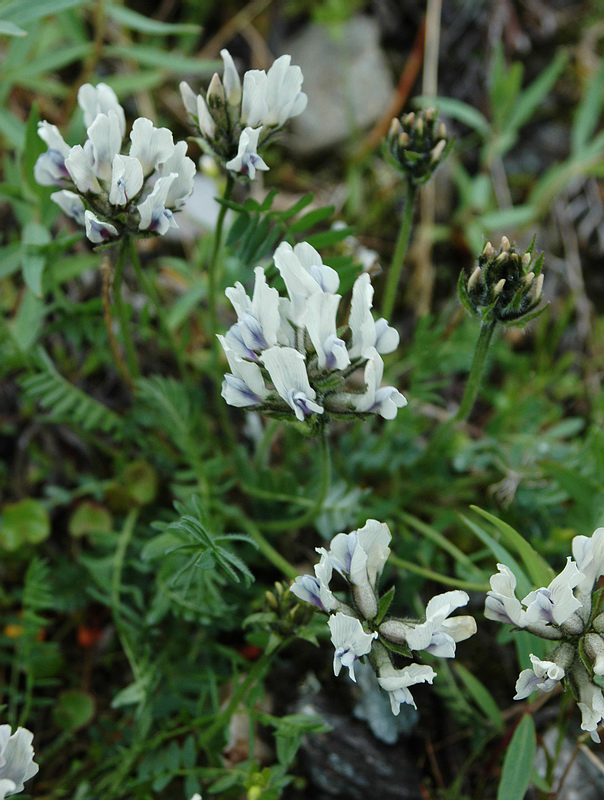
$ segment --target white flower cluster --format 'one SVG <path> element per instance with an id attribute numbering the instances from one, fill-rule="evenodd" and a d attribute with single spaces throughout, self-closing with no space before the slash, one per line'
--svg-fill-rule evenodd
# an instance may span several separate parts
<path id="1" fill-rule="evenodd" d="M 33 735 L 29 730 L 19 727 L 11 736 L 11 725 L 0 725 L 0 800 L 10 795 L 23 791 L 25 782 L 37 774 L 39 767 L 34 761 L 34 752 L 32 744 Z"/>
<path id="2" fill-rule="evenodd" d="M 113 90 L 103 82 L 95 86 L 86 84 L 79 88 L 78 102 L 83 112 L 88 137 L 84 144 L 71 147 L 65 142 L 57 127 L 45 121 L 40 122 L 38 132 L 49 149 L 37 159 L 34 172 L 36 180 L 43 185 L 65 187 L 50 196 L 70 218 L 85 227 L 88 239 L 96 245 L 114 240 L 126 232 L 139 235 L 154 233 L 164 235 L 171 227 L 178 227 L 172 213 L 181 207 L 192 192 L 196 165 L 186 154 L 186 142 L 173 143 L 172 132 L 165 128 L 156 128 L 150 120 L 142 117 L 135 120 L 130 133 L 130 144 L 127 156 L 122 153 L 126 130 L 125 114 Z"/>
<path id="3" fill-rule="evenodd" d="M 432 667 L 416 663 L 398 669 L 394 666 L 391 651 L 412 655 L 412 651 L 425 651 L 441 657 L 454 658 L 457 642 L 465 640 L 476 632 L 476 621 L 470 616 L 448 617 L 453 610 L 468 603 L 470 597 L 463 591 L 450 591 L 432 598 L 427 605 L 425 620 L 388 618 L 383 620 L 384 611 L 380 612 L 377 584 L 390 552 L 391 534 L 386 524 L 369 519 L 364 527 L 347 534 L 337 534 L 331 541 L 329 550 L 316 548 L 321 557 L 314 569 L 315 575 L 298 576 L 290 588 L 297 597 L 329 615 L 328 623 L 335 651 L 333 666 L 336 676 L 344 665 L 349 671 L 350 677 L 355 680 L 354 663 L 363 656 L 367 656 L 377 675 L 379 685 L 388 693 L 393 714 L 398 715 L 402 702 L 416 706 L 408 687 L 423 682 L 432 682 L 436 674 Z M 351 605 L 341 602 L 329 587 L 334 569 L 343 577 L 349 588 Z"/>
<path id="4" fill-rule="evenodd" d="M 570 686 L 577 700 L 582 716 L 581 729 L 590 732 L 593 741 L 600 742 L 597 727 L 604 719 L 604 696 L 601 688 L 594 683 L 594 676 L 604 676 L 604 613 L 599 613 L 599 595 L 595 590 L 599 579 L 604 573 L 604 528 L 598 528 L 591 537 L 575 536 L 572 542 L 572 553 L 574 558 L 568 557 L 566 567 L 548 585 L 531 592 L 520 601 L 515 595 L 516 578 L 509 568 L 502 564 L 498 564 L 499 573 L 490 578 L 491 590 L 487 593 L 485 616 L 489 619 L 506 623 L 528 631 L 540 637 L 561 642 L 548 660 L 542 660 L 531 654 L 532 668 L 523 670 L 517 680 L 515 700 L 524 699 L 537 689 L 546 692 L 550 691 L 563 680 Z"/>
<path id="5" fill-rule="evenodd" d="M 354 284 L 347 332 L 337 328 L 336 317 L 341 298 L 338 293 L 339 279 L 336 271 L 323 263 L 320 254 L 308 243 L 300 243 L 293 247 L 284 242 L 275 251 L 274 262 L 285 283 L 290 298 L 281 298 L 276 289 L 268 287 L 263 269 L 256 268 L 253 296 L 249 298 L 240 282 L 225 291 L 237 314 L 237 321 L 220 340 L 226 354 L 231 372 L 225 376 L 221 393 L 228 404 L 240 407 L 255 407 L 264 413 L 287 418 L 293 412 L 299 421 L 326 413 L 342 418 L 374 413 L 391 420 L 407 401 L 393 386 L 382 387 L 383 362 L 379 353 L 390 353 L 398 346 L 399 334 L 385 319 L 374 320 L 371 311 L 373 293 L 368 274 L 361 274 Z M 364 390 L 353 391 L 348 380 L 358 369 L 364 369 Z M 265 379 L 271 380 L 274 390 L 266 385 Z"/>
<path id="6" fill-rule="evenodd" d="M 269 170 L 268 166 L 257 152 L 258 147 L 263 144 L 289 119 L 302 113 L 307 105 L 307 95 L 301 91 L 303 79 L 301 68 L 291 65 L 291 56 L 283 55 L 275 61 L 267 72 L 260 70 L 251 70 L 244 73 L 243 86 L 229 51 L 224 49 L 220 52 L 224 62 L 223 80 L 215 73 L 204 97 L 201 93 L 196 95 L 185 81 L 180 84 L 183 103 L 192 122 L 201 134 L 200 145 L 206 152 L 225 164 L 226 168 L 232 172 L 253 180 L 257 170 Z"/>

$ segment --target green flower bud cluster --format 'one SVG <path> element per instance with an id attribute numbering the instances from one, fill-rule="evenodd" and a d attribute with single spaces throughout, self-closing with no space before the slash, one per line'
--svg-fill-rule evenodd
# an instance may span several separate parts
<path id="1" fill-rule="evenodd" d="M 452 147 L 453 141 L 448 138 L 445 125 L 438 122 L 438 113 L 434 108 L 409 113 L 399 118 L 393 118 L 385 143 L 386 154 L 391 163 L 404 174 L 409 182 L 415 186 L 426 183 L 438 165 L 444 161 Z"/>
<path id="2" fill-rule="evenodd" d="M 469 276 L 463 269 L 459 277 L 458 288 L 460 300 L 469 313 L 480 318 L 483 323 L 497 322 L 506 326 L 524 327 L 529 321 L 537 317 L 545 310 L 545 305 L 537 310 L 542 298 L 543 282 L 542 268 L 544 259 L 543 254 L 534 257 L 534 238 L 528 249 L 523 253 L 518 252 L 506 236 L 503 236 L 498 252 L 490 242 L 486 243 L 478 259 L 477 265 Z"/>

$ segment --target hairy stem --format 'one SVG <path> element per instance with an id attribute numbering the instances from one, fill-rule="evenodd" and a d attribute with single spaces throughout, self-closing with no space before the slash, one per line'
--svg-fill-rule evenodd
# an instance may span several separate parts
<path id="1" fill-rule="evenodd" d="M 121 290 L 126 260 L 127 240 L 123 240 L 120 246 L 113 279 L 113 298 L 118 319 L 120 326 L 120 330 L 126 353 L 126 361 L 130 377 L 130 385 L 132 385 L 132 377 L 137 378 L 140 374 L 138 360 L 133 340 L 126 307 L 122 297 L 122 292 Z"/>
<path id="2" fill-rule="evenodd" d="M 113 329 L 113 324 L 111 306 L 111 284 L 112 270 L 109 258 L 105 258 L 101 264 L 102 282 L 102 296 L 104 320 L 110 346 L 114 359 L 115 363 L 127 386 L 132 391 L 134 387 L 133 379 L 123 358 Z"/>
<path id="3" fill-rule="evenodd" d="M 381 314 L 385 319 L 390 319 L 395 304 L 401 273 L 409 243 L 415 204 L 416 188 L 411 182 L 407 182 L 405 201 L 400 228 L 391 265 L 389 271 L 383 297 Z"/>
<path id="4" fill-rule="evenodd" d="M 221 205 L 220 211 L 218 217 L 215 231 L 214 242 L 208 273 L 208 302 L 210 321 L 211 335 L 217 332 L 217 299 L 216 295 L 219 278 L 219 255 L 222 242 L 224 223 L 227 211 L 226 205 Z M 230 200 L 234 185 L 234 180 L 229 172 L 223 198 L 225 200 Z"/>
<path id="5" fill-rule="evenodd" d="M 460 406 L 454 418 L 456 422 L 465 420 L 469 415 L 474 405 L 478 392 L 485 368 L 487 355 L 494 331 L 497 323 L 493 320 L 492 322 L 482 323 L 479 336 L 476 347 L 470 372 Z"/>

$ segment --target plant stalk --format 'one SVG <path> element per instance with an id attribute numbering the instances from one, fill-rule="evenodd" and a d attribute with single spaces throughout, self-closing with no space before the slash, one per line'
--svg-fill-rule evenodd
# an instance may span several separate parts
<path id="1" fill-rule="evenodd" d="M 489 348 L 497 323 L 495 320 L 490 322 L 481 323 L 481 328 L 475 351 L 471 368 L 466 385 L 463 397 L 459 408 L 453 419 L 456 422 L 465 420 L 471 412 L 475 402 L 486 365 L 486 361 Z"/>
<path id="2" fill-rule="evenodd" d="M 221 205 L 220 211 L 218 217 L 215 231 L 214 242 L 208 273 L 208 304 L 210 320 L 211 335 L 217 332 L 217 299 L 216 295 L 219 278 L 219 255 L 222 243 L 224 223 L 227 211 L 226 205 Z M 223 197 L 224 200 L 229 200 L 233 191 L 234 183 L 234 179 L 229 172 L 227 177 L 227 181 Z"/>
<path id="3" fill-rule="evenodd" d="M 140 373 L 137 356 L 130 328 L 126 306 L 123 301 L 121 289 L 126 260 L 127 241 L 123 240 L 120 246 L 114 273 L 113 284 L 113 298 L 119 322 L 121 334 L 126 353 L 126 361 L 130 378 L 130 386 L 132 386 L 133 378 L 139 377 Z"/>
<path id="4" fill-rule="evenodd" d="M 408 180 L 406 190 L 405 203 L 401 221 L 401 225 L 396 243 L 393 257 L 389 271 L 383 298 L 381 314 L 386 320 L 390 319 L 395 303 L 402 270 L 410 239 L 416 194 L 416 187 Z"/>

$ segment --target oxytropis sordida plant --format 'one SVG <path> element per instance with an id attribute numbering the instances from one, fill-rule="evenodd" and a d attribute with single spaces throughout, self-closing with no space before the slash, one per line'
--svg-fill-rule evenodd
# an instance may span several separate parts
<path id="1" fill-rule="evenodd" d="M 374 670 L 379 684 L 388 694 L 393 714 L 398 715 L 402 703 L 416 706 L 409 687 L 422 682 L 431 683 L 437 675 L 431 666 L 414 663 L 401 667 L 396 665 L 402 656 L 409 658 L 422 651 L 446 658 L 454 658 L 457 644 L 476 633 L 476 622 L 472 616 L 449 616 L 453 611 L 469 602 L 469 595 L 460 589 L 434 596 L 428 603 L 423 621 L 414 617 L 393 617 L 388 614 L 394 595 L 393 588 L 380 596 L 378 583 L 390 553 L 391 535 L 387 525 L 374 520 L 368 520 L 363 528 L 347 533 L 339 533 L 332 539 L 329 549 L 316 548 L 321 558 L 314 568 L 315 575 L 300 576 L 292 583 L 291 592 L 329 617 L 327 621 L 335 650 L 333 664 L 335 676 L 344 666 L 355 681 L 354 665 L 358 659 L 365 657 Z M 330 585 L 335 570 L 344 579 L 345 589 L 342 600 L 335 594 Z"/>
<path id="2" fill-rule="evenodd" d="M 589 732 L 594 742 L 599 742 L 598 726 L 604 719 L 604 698 L 602 687 L 595 682 L 604 675 L 604 614 L 601 610 L 601 592 L 597 586 L 599 579 L 604 573 L 604 528 L 598 528 L 591 537 L 575 536 L 572 542 L 573 558 L 569 557 L 563 571 L 552 580 L 549 585 L 532 591 L 521 600 L 516 597 L 516 577 L 506 565 L 497 564 L 499 572 L 490 579 L 491 589 L 488 593 L 485 605 L 485 616 L 490 619 L 509 624 L 557 644 L 547 661 L 530 654 L 532 667 L 521 672 L 516 685 L 516 700 L 524 699 L 534 691 L 549 692 L 562 682 L 577 700 L 582 717 L 581 728 Z"/>

